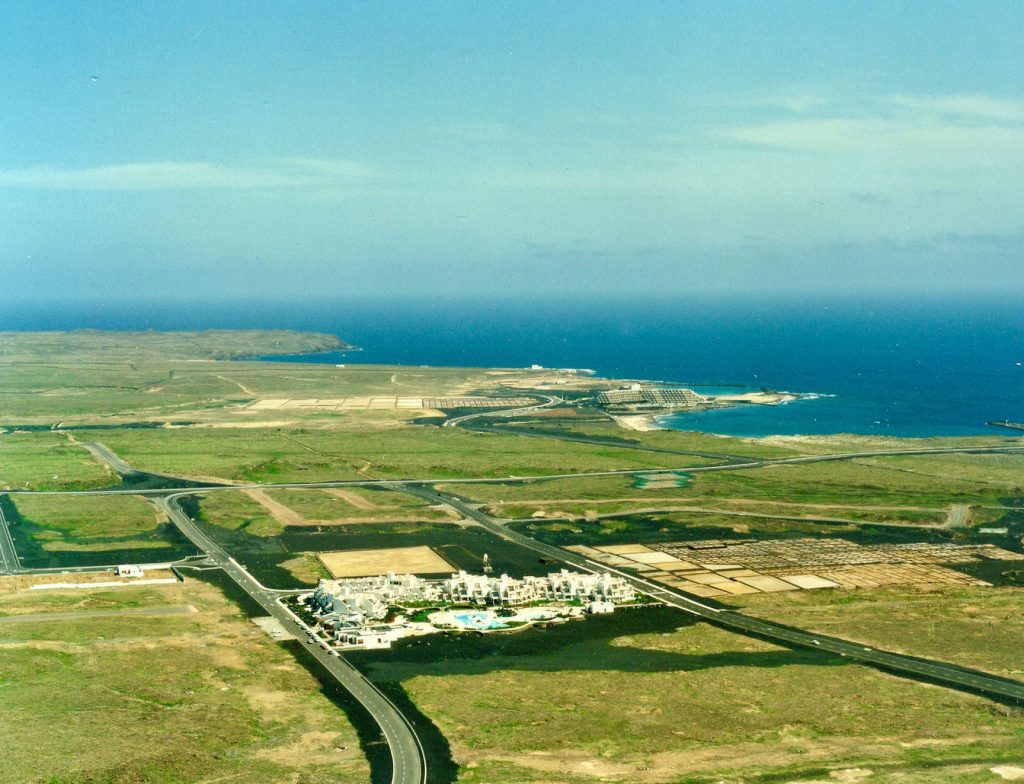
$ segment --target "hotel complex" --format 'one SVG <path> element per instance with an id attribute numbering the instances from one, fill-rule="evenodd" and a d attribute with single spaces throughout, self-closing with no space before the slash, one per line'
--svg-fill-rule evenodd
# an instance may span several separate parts
<path id="1" fill-rule="evenodd" d="M 710 400 L 688 388 L 680 387 L 652 387 L 639 384 L 633 384 L 625 388 L 600 392 L 597 397 L 598 406 L 607 410 L 620 412 L 653 411 L 682 408 L 693 408 L 708 404 Z"/>
<path id="2" fill-rule="evenodd" d="M 334 641 L 345 647 L 388 647 L 392 641 L 413 633 L 428 633 L 444 628 L 467 628 L 481 631 L 508 628 L 511 624 L 498 620 L 490 608 L 502 608 L 503 616 L 518 624 L 578 616 L 585 611 L 594 614 L 613 612 L 615 605 L 636 601 L 636 592 L 625 580 L 607 573 L 591 574 L 563 570 L 542 576 L 527 576 L 520 580 L 504 574 L 497 577 L 458 572 L 443 580 L 426 580 L 413 575 L 392 573 L 371 577 L 320 581 L 315 591 L 304 599 L 322 628 L 329 631 Z M 412 622 L 393 610 L 428 607 L 432 605 L 439 607 L 428 622 Z M 481 607 L 485 611 L 465 614 L 440 611 L 442 605 Z M 510 615 L 507 609 L 535 603 L 546 603 L 547 607 L 535 607 Z"/>

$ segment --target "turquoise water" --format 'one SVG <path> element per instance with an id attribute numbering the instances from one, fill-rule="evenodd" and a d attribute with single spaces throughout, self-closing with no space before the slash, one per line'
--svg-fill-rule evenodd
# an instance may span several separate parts
<path id="1" fill-rule="evenodd" d="M 453 615 L 458 621 L 468 628 L 483 630 L 507 628 L 506 624 L 483 613 L 461 613 Z"/>
<path id="2" fill-rule="evenodd" d="M 773 407 L 761 406 L 674 416 L 666 421 L 672 427 L 735 435 L 851 433 L 918 437 L 968 435 L 1012 436 L 1014 432 L 986 426 L 987 420 L 1024 420 L 1024 309 L 1014 296 L 979 299 L 788 299 L 691 297 L 638 300 L 501 300 L 489 300 L 329 301 L 292 303 L 212 302 L 112 304 L 71 302 L 0 309 L 0 329 L 120 329 L 283 328 L 331 332 L 364 349 L 356 352 L 290 358 L 298 362 L 425 364 L 457 366 L 525 367 L 532 365 L 591 368 L 607 377 L 672 381 L 693 386 L 724 387 L 723 392 L 763 388 L 832 395 Z"/>

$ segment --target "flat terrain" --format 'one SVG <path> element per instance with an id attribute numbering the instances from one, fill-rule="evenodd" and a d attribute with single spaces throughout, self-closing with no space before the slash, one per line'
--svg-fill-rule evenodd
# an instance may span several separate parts
<path id="1" fill-rule="evenodd" d="M 746 460 L 940 446 L 1021 445 L 1020 437 L 921 440 L 847 436 L 741 439 L 680 432 L 623 430 L 585 402 L 589 390 L 616 383 L 539 370 L 362 366 L 351 353 L 343 365 L 246 361 L 245 356 L 340 348 L 333 336 L 252 332 L 156 334 L 67 333 L 0 336 L 0 488 L 73 490 L 117 486 L 121 480 L 81 445 L 98 440 L 137 469 L 197 479 L 261 484 L 430 477 L 546 543 L 600 549 L 608 561 L 769 619 L 1024 679 L 1019 652 L 1022 589 L 978 586 L 1020 567 L 1020 561 L 886 561 L 878 551 L 991 545 L 1020 554 L 1024 523 L 1024 455 L 893 456 L 720 471 L 698 469 Z M 375 678 L 409 697 L 446 738 L 459 765 L 457 781 L 499 784 L 598 782 L 995 782 L 1024 764 L 1024 715 L 998 703 L 881 674 L 813 651 L 790 651 L 700 625 L 664 607 L 514 634 L 448 638 L 351 656 Z M 238 614 L 219 592 L 202 583 L 144 588 L 26 591 L 28 576 L 0 578 L 0 728 L 6 741 L 0 779 L 40 784 L 270 781 L 298 783 L 366 781 L 369 773 L 351 726 L 285 648 Z M 558 569 L 557 558 L 528 550 L 408 494 L 371 488 L 263 489 L 199 492 L 181 502 L 205 532 L 269 587 L 293 588 L 329 575 L 480 570 L 485 552 L 496 570 L 519 576 Z M 57 567 L 166 560 L 193 552 L 139 496 L 71 497 L 15 494 L 0 499 L 24 565 Z M 486 415 L 453 427 L 437 427 L 442 417 L 481 413 L 493 396 L 534 399 L 542 387 L 566 401 L 513 420 Z M 657 474 L 532 481 L 522 477 L 580 472 L 654 470 Z M 884 582 L 919 583 L 951 574 L 963 585 L 883 587 Z M 728 542 L 707 558 L 691 545 Z M 494 484 L 460 484 L 466 478 L 500 479 Z"/>
<path id="2" fill-rule="evenodd" d="M 790 538 L 766 540 L 739 539 L 725 540 L 697 540 L 677 543 L 604 545 L 593 548 L 574 544 L 568 548 L 612 568 L 624 568 L 641 572 L 644 577 L 704 597 L 717 597 L 765 592 L 845 588 L 870 588 L 893 585 L 952 585 L 986 587 L 989 583 L 970 573 L 970 568 L 979 565 L 1012 568 L 1021 562 L 1022 554 L 991 545 L 941 544 L 924 543 L 863 545 L 837 538 Z"/>
<path id="3" fill-rule="evenodd" d="M 302 782 L 365 782 L 369 775 L 354 732 L 343 713 L 323 696 L 316 681 L 285 651 L 252 624 L 216 589 L 191 580 L 186 585 L 111 590 L 27 592 L 0 587 L 0 659 L 0 731 L 4 739 L 4 753 L 0 759 L 0 780 L 30 784 L 247 781 Z M 55 613 L 50 624 L 37 619 L 44 613 Z"/>
<path id="4" fill-rule="evenodd" d="M 255 490 L 208 493 L 202 497 L 201 507 L 204 519 L 214 525 L 231 530 L 243 530 L 252 535 L 268 537 L 280 535 L 287 527 L 328 527 L 357 524 L 385 522 L 450 521 L 457 519 L 453 513 L 438 510 L 407 494 L 358 488 L 341 490 Z"/>
<path id="5" fill-rule="evenodd" d="M 624 618 L 588 621 L 577 629 L 534 631 L 502 640 L 489 640 L 455 660 L 433 659 L 415 649 L 389 656 L 377 665 L 380 679 L 402 678 L 408 693 L 446 735 L 461 766 L 459 782 L 660 782 L 999 781 L 989 768 L 1021 761 L 1023 714 L 968 695 L 917 684 L 807 652 L 790 651 L 698 624 L 675 630 L 615 632 L 615 624 L 635 624 Z M 864 770 L 862 779 L 845 779 L 847 769 Z M 593 631 L 604 622 L 608 631 Z"/>
<path id="6" fill-rule="evenodd" d="M 848 591 L 811 591 L 779 596 L 765 594 L 732 599 L 728 602 L 749 614 L 917 656 L 935 658 L 1017 679 L 1024 678 L 1024 647 L 1019 643 L 1024 637 L 1024 588 L 1007 587 L 971 588 L 956 586 L 921 586 Z"/>
<path id="7" fill-rule="evenodd" d="M 32 432 L 16 431 L 0 433 L 0 489 L 45 488 L 64 490 L 86 489 L 108 486 L 116 483 L 117 479 L 113 472 L 94 460 L 86 450 L 72 444 L 61 434 L 49 432 Z"/>
<path id="8" fill-rule="evenodd" d="M 379 575 L 389 572 L 415 574 L 436 574 L 454 571 L 454 567 L 427 546 L 412 547 L 366 550 L 356 550 L 318 553 L 319 559 L 333 577 L 355 577 Z"/>
<path id="9" fill-rule="evenodd" d="M 166 542 L 157 536 L 157 529 L 167 522 L 152 506 L 138 496 L 46 496 L 20 495 L 11 500 L 26 524 L 33 527 L 32 535 L 46 551 L 92 551 L 166 546 Z"/>

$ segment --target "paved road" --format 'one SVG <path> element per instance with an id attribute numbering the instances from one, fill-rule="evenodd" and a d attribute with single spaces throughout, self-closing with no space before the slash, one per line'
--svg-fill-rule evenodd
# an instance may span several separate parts
<path id="1" fill-rule="evenodd" d="M 897 674 L 922 679 L 1005 699 L 1024 702 L 1024 683 L 939 662 L 916 658 L 879 650 L 838 638 L 816 634 L 740 614 L 717 604 L 588 559 L 581 555 L 543 543 L 506 527 L 506 521 L 490 516 L 456 496 L 420 486 L 410 486 L 392 482 L 390 489 L 401 490 L 434 503 L 448 504 L 492 533 L 540 553 L 589 571 L 609 571 L 629 581 L 635 588 L 661 601 L 726 629 L 789 645 L 830 652 L 858 662 L 875 666 Z"/>
<path id="2" fill-rule="evenodd" d="M 684 450 L 656 446 L 613 437 L 592 436 L 567 432 L 558 432 L 541 429 L 514 428 L 506 426 L 481 424 L 462 425 L 465 430 L 523 437 L 541 438 L 606 447 L 628 449 L 647 452 L 698 457 L 737 463 L 747 462 L 750 458 L 734 455 L 702 451 Z"/>
<path id="3" fill-rule="evenodd" d="M 103 444 L 98 442 L 82 442 L 79 444 L 91 453 L 101 462 L 105 464 L 118 475 L 123 477 L 138 473 L 134 468 L 124 461 L 111 450 Z"/>
<path id="4" fill-rule="evenodd" d="M 487 416 L 492 417 L 510 417 L 523 415 L 537 410 L 546 408 L 557 404 L 563 402 L 560 398 L 554 396 L 531 393 L 531 396 L 545 398 L 544 402 L 529 406 L 513 409 L 509 409 L 498 411 L 494 410 L 466 415 L 446 420 L 443 424 L 444 427 L 453 427 L 465 422 L 481 417 Z"/>
<path id="5" fill-rule="evenodd" d="M 156 504 L 195 546 L 206 553 L 210 561 L 218 565 L 252 598 L 257 602 L 303 645 L 370 714 L 380 727 L 391 753 L 392 765 L 392 784 L 425 784 L 427 777 L 427 765 L 423 748 L 412 726 L 391 701 L 345 659 L 327 652 L 319 643 L 310 641 L 307 630 L 292 613 L 277 601 L 280 592 L 263 586 L 223 549 L 202 532 L 177 504 L 177 499 L 192 493 L 188 491 L 175 493 L 164 498 L 155 499 Z"/>
<path id="6" fill-rule="evenodd" d="M 557 474 L 462 478 L 441 477 L 378 479 L 374 480 L 360 479 L 312 482 L 252 483 L 205 487 L 198 487 L 188 491 L 193 494 L 251 489 L 290 489 L 385 486 L 389 483 L 398 482 L 410 485 L 431 486 L 435 484 L 502 484 L 512 481 L 547 481 L 564 479 L 624 476 L 638 476 L 648 474 L 659 474 L 669 471 L 689 473 L 741 470 L 772 466 L 893 456 L 960 454 L 1024 454 L 1024 444 L 981 447 L 944 447 L 896 450 L 884 450 L 804 456 L 790 458 L 756 459 L 745 462 L 711 465 L 651 468 L 639 468 Z M 3 492 L 13 494 L 60 495 L 127 495 L 163 496 L 172 491 L 165 489 L 39 490 L 10 489 Z M 153 474 L 169 478 L 182 479 L 165 474 Z"/>
<path id="7" fill-rule="evenodd" d="M 620 511 L 587 516 L 588 521 L 620 518 L 628 515 L 670 512 L 683 512 L 688 514 L 730 516 L 833 525 L 877 527 L 889 527 L 906 530 L 939 530 L 950 527 L 948 523 L 926 523 L 892 522 L 819 516 L 783 515 L 721 508 L 670 505 L 653 507 L 632 508 L 628 511 Z M 547 522 L 560 520 L 571 521 L 578 518 L 568 516 L 562 517 L 544 517 Z M 525 519 L 513 522 L 529 522 Z"/>
<path id="8" fill-rule="evenodd" d="M 7 521 L 3 513 L 2 507 L 0 507 L 0 574 L 9 574 L 23 571 L 12 539 Z"/>

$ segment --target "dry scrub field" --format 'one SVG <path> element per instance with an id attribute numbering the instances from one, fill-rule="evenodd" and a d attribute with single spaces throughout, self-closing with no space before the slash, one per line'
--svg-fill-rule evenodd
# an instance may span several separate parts
<path id="1" fill-rule="evenodd" d="M 546 784 L 578 782 L 780 784 L 822 784 L 853 780 L 861 784 L 959 784 L 1003 781 L 992 769 L 1020 764 L 1024 756 L 1024 713 L 971 695 L 920 684 L 807 652 L 795 652 L 698 624 L 670 633 L 638 634 L 519 656 L 496 655 L 458 663 L 458 673 L 443 662 L 409 670 L 405 686 L 420 708 L 435 721 L 450 741 L 464 784 Z"/>
<path id="2" fill-rule="evenodd" d="M 730 599 L 743 612 L 803 628 L 917 656 L 933 658 L 983 670 L 1019 680 L 1024 678 L 1024 588 L 1006 587 L 969 588 L 953 586 L 904 586 L 897 588 L 874 588 L 869 590 L 800 592 L 784 595 L 760 595 Z"/>
<path id="3" fill-rule="evenodd" d="M 0 584 L 0 618 L 30 613 L 25 619 L 0 622 L 0 734 L 4 739 L 4 754 L 0 756 L 0 781 L 33 784 L 126 784 L 263 781 L 297 784 L 364 784 L 369 774 L 355 734 L 344 714 L 321 694 L 316 680 L 284 650 L 253 625 L 215 588 L 191 580 L 183 585 L 110 590 L 26 591 Z M 40 622 L 39 614 L 62 612 L 59 622 Z"/>
<path id="4" fill-rule="evenodd" d="M 416 574 L 436 574 L 456 571 L 453 566 L 427 546 L 415 547 L 328 552 L 317 554 L 326 569 L 336 578 L 380 575 L 389 572 Z"/>

